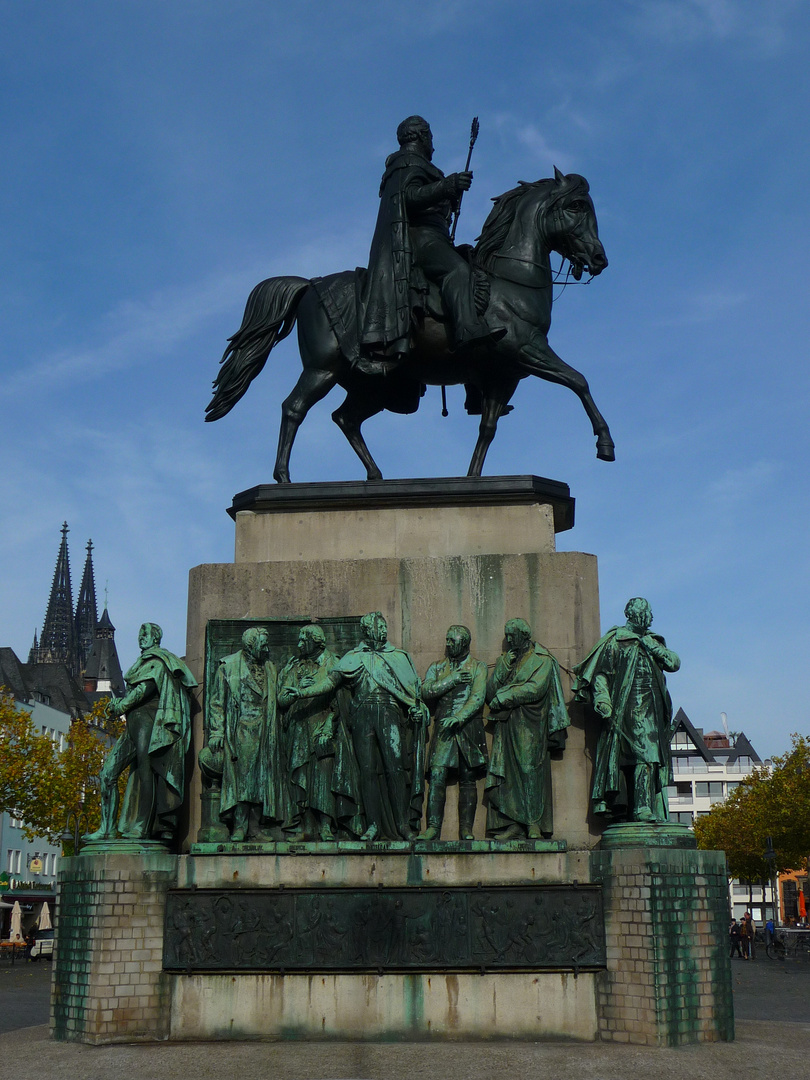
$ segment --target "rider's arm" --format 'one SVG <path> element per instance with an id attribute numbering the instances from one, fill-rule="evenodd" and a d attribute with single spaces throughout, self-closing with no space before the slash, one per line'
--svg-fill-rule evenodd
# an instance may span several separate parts
<path id="1" fill-rule="evenodd" d="M 421 185 L 414 183 L 407 187 L 405 193 L 405 205 L 408 212 L 430 209 L 440 203 L 455 199 L 456 195 L 455 187 L 448 184 L 449 177 L 442 180 L 428 184 Z"/>

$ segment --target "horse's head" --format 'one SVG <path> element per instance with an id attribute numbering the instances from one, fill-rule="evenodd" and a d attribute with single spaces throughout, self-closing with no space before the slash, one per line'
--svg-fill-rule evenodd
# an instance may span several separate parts
<path id="1" fill-rule="evenodd" d="M 564 175 L 555 167 L 554 181 L 549 181 L 548 193 L 540 208 L 541 228 L 551 249 L 570 261 L 574 278 L 578 281 L 585 270 L 595 277 L 609 265 L 603 246 L 599 239 L 597 222 L 587 180 L 579 174 Z"/>
<path id="2" fill-rule="evenodd" d="M 607 267 L 608 261 L 599 238 L 595 213 L 587 180 L 578 174 L 564 175 L 555 168 L 555 177 L 530 183 L 522 182 L 517 187 L 493 200 L 495 205 L 484 226 L 475 252 L 479 264 L 497 275 L 514 281 L 536 285 L 538 280 L 550 282 L 549 251 L 554 250 L 570 261 L 574 278 L 580 280 L 585 270 L 595 276 Z"/>

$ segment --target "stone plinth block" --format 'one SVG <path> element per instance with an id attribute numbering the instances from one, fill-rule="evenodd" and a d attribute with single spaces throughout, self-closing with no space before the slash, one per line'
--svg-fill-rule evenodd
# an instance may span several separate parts
<path id="1" fill-rule="evenodd" d="M 724 853 L 668 847 L 615 846 L 591 852 L 591 881 L 602 883 L 608 966 L 597 978 L 600 1037 L 604 1040 L 666 1046 L 734 1039 L 734 1026 L 730 962 L 728 956 L 728 891 Z"/>
<path id="2" fill-rule="evenodd" d="M 554 533 L 573 528 L 574 504 L 566 484 L 532 476 L 482 478 L 457 478 L 258 486 L 235 496 L 230 511 L 236 522 L 235 562 L 376 558 L 387 557 L 407 558 L 448 555 L 472 555 L 490 552 L 554 551 Z"/>
<path id="3" fill-rule="evenodd" d="M 177 889 L 171 895 L 167 966 L 188 968 L 172 974 L 171 1038 L 431 1039 L 594 1039 L 598 1033 L 594 983 L 604 962 L 600 888 L 576 884 L 588 874 L 588 853 L 406 855 L 192 856 L 181 858 Z M 339 951 L 350 965 L 367 966 L 363 972 L 315 970 L 296 974 L 279 967 L 291 951 L 307 964 Z M 476 971 L 456 970 L 460 936 L 487 955 L 490 966 Z M 369 915 L 343 926 L 342 917 L 346 901 Z M 379 971 L 368 969 L 368 948 L 380 950 Z M 422 971 L 388 970 L 402 966 L 404 957 Z M 254 917 L 260 906 L 275 912 L 261 921 Z M 228 974 L 213 969 L 224 964 Z"/>

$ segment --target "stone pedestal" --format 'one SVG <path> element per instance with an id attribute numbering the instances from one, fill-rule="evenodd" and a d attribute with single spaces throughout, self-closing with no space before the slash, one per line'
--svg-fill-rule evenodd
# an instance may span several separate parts
<path id="1" fill-rule="evenodd" d="M 179 963 L 189 962 L 189 973 L 172 974 L 171 1038 L 179 1039 L 233 1038 L 424 1039 L 534 1039 L 539 1037 L 593 1040 L 597 1035 L 595 981 L 604 956 L 600 927 L 597 937 L 580 940 L 568 933 L 568 952 L 582 954 L 582 969 L 554 970 L 554 963 L 531 970 L 517 970 L 525 945 L 520 934 L 529 926 L 516 901 L 504 899 L 514 913 L 513 926 L 497 924 L 496 944 L 507 950 L 499 970 L 447 971 L 429 966 L 430 939 L 421 937 L 416 922 L 399 927 L 421 970 L 397 972 L 395 956 L 385 970 L 337 973 L 327 970 L 298 973 L 282 970 L 274 938 L 241 934 L 237 947 L 245 964 L 258 952 L 267 972 L 196 972 L 181 945 Z M 587 853 L 422 854 L 309 854 L 294 856 L 190 856 L 181 858 L 178 888 L 177 909 L 213 893 L 209 910 L 218 910 L 216 898 L 223 896 L 244 907 L 237 913 L 241 925 L 250 926 L 252 890 L 330 890 L 372 890 L 374 895 L 419 890 L 419 902 L 426 905 L 426 891 L 442 900 L 450 890 L 471 892 L 470 910 L 479 895 L 492 905 L 492 894 L 514 887 L 545 887 L 543 907 L 554 906 L 542 930 L 552 935 L 561 907 L 574 906 L 585 891 L 571 885 L 588 877 Z M 348 936 L 381 933 L 380 923 L 348 926 Z M 339 935 L 322 943 L 336 949 L 343 945 Z M 328 937 L 331 929 L 317 926 L 312 934 Z M 542 912 L 535 907 L 536 929 L 539 937 Z M 201 951 L 196 966 L 213 964 Z M 436 928 L 432 916 L 425 916 L 424 925 Z M 384 935 L 396 935 L 397 929 L 383 926 Z M 342 922 L 336 903 L 332 921 Z M 333 901 L 323 900 L 324 918 Z M 567 926 L 559 928 L 558 941 L 566 936 Z M 546 898 L 557 889 L 560 902 Z M 596 896 L 597 909 L 601 921 L 601 898 Z"/>
<path id="2" fill-rule="evenodd" d="M 663 1045 L 733 1037 L 729 964 L 725 955 L 727 905 L 724 856 L 681 848 L 686 830 L 629 827 L 604 829 L 588 812 L 597 723 L 573 703 L 565 755 L 552 763 L 554 832 L 551 840 L 498 845 L 485 841 L 485 811 L 480 799 L 474 841 L 447 843 L 229 845 L 209 804 L 201 836 L 201 774 L 192 771 L 180 854 L 87 852 L 61 866 L 52 1030 L 55 1038 L 100 1042 L 158 1039 L 298 1038 L 371 1039 L 594 1038 Z M 473 655 L 492 666 L 502 649 L 505 620 L 521 616 L 561 664 L 565 694 L 570 697 L 570 671 L 600 637 L 596 557 L 555 551 L 554 536 L 573 525 L 573 503 L 564 485 L 530 476 L 471 481 L 466 479 L 259 487 L 234 497 L 235 563 L 198 566 L 190 572 L 186 659 L 204 691 L 207 629 L 228 623 L 232 635 L 258 620 L 342 620 L 379 609 L 387 618 L 390 641 L 412 653 L 420 675 L 444 653 L 446 627 L 459 622 L 471 628 Z M 442 840 L 457 837 L 456 788 L 450 787 Z M 194 721 L 193 754 L 203 746 L 203 709 Z M 365 951 L 365 927 L 376 946 Z"/>
<path id="3" fill-rule="evenodd" d="M 60 865 L 54 965 L 56 969 L 52 1007 L 51 1032 L 55 1039 L 93 1043 L 166 1039 L 170 1032 L 171 979 L 163 970 L 163 934 L 167 890 L 177 883 L 178 858 L 168 853 L 130 854 L 102 852 L 63 859 Z"/>
<path id="4" fill-rule="evenodd" d="M 660 846 L 638 845 L 638 838 L 630 838 L 626 847 L 616 835 L 623 827 L 613 827 L 609 847 L 597 849 L 591 855 L 591 880 L 603 885 L 608 969 L 598 979 L 599 1034 L 602 1040 L 666 1046 L 734 1039 L 734 1024 L 730 962 L 728 956 L 728 886 L 724 853 Z"/>
<path id="5" fill-rule="evenodd" d="M 514 477 L 263 486 L 235 496 L 232 512 L 236 522 L 235 563 L 201 565 L 190 571 L 186 662 L 203 685 L 206 625 L 211 619 L 334 618 L 380 610 L 388 621 L 390 642 L 410 652 L 421 676 L 444 652 L 446 627 L 457 622 L 468 626 L 472 633 L 472 654 L 491 666 L 503 649 L 503 624 L 512 617 L 528 620 L 536 638 L 559 659 L 566 692 L 571 684 L 567 672 L 595 644 L 600 632 L 596 557 L 587 554 L 555 551 L 555 531 L 572 528 L 574 503 L 565 484 L 530 476 Z M 589 762 L 595 746 L 587 746 L 581 708 L 572 705 L 572 723 L 563 760 L 552 762 L 555 834 L 565 838 L 569 847 L 590 848 L 600 832 L 587 821 Z M 200 778 L 196 772 L 192 784 L 186 851 L 200 827 Z M 457 788 L 449 788 L 443 838 L 457 837 Z M 480 801 L 475 836 L 484 836 L 485 813 Z M 202 746 L 202 714 L 198 712 L 193 745 Z"/>

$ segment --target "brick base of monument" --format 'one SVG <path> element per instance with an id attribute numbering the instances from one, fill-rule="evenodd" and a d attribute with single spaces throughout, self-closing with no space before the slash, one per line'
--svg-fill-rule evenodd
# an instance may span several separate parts
<path id="1" fill-rule="evenodd" d="M 723 853 L 665 848 L 639 847 L 574 852 L 434 853 L 235 854 L 186 856 L 98 853 L 65 860 L 61 874 L 52 1024 L 53 1038 L 94 1044 L 151 1040 L 261 1039 L 448 1040 L 593 1039 L 664 1046 L 734 1038 L 730 972 L 726 951 L 726 879 Z M 454 913 L 442 947 L 457 952 L 455 934 L 464 935 L 483 960 L 453 959 L 454 969 L 435 961 L 443 904 Z M 381 959 L 365 958 L 353 973 L 336 958 L 377 937 Z M 296 934 L 284 934 L 284 921 L 293 910 Z M 395 909 L 404 914 L 396 926 L 385 923 Z M 345 914 L 365 910 L 365 923 Z"/>
<path id="2" fill-rule="evenodd" d="M 131 854 L 103 852 L 63 859 L 59 875 L 51 1025 L 53 1039 L 97 1043 L 164 1040 L 170 1035 L 171 984 L 162 964 L 166 892 L 176 882 L 178 858 L 166 852 Z"/>
<path id="3" fill-rule="evenodd" d="M 663 847 L 614 847 L 591 852 L 591 879 L 603 885 L 607 968 L 599 977 L 596 991 L 601 1040 L 648 1045 L 675 1046 L 691 1043 L 733 1040 L 734 1030 L 731 973 L 727 947 L 728 925 L 728 886 L 724 853 Z"/>

